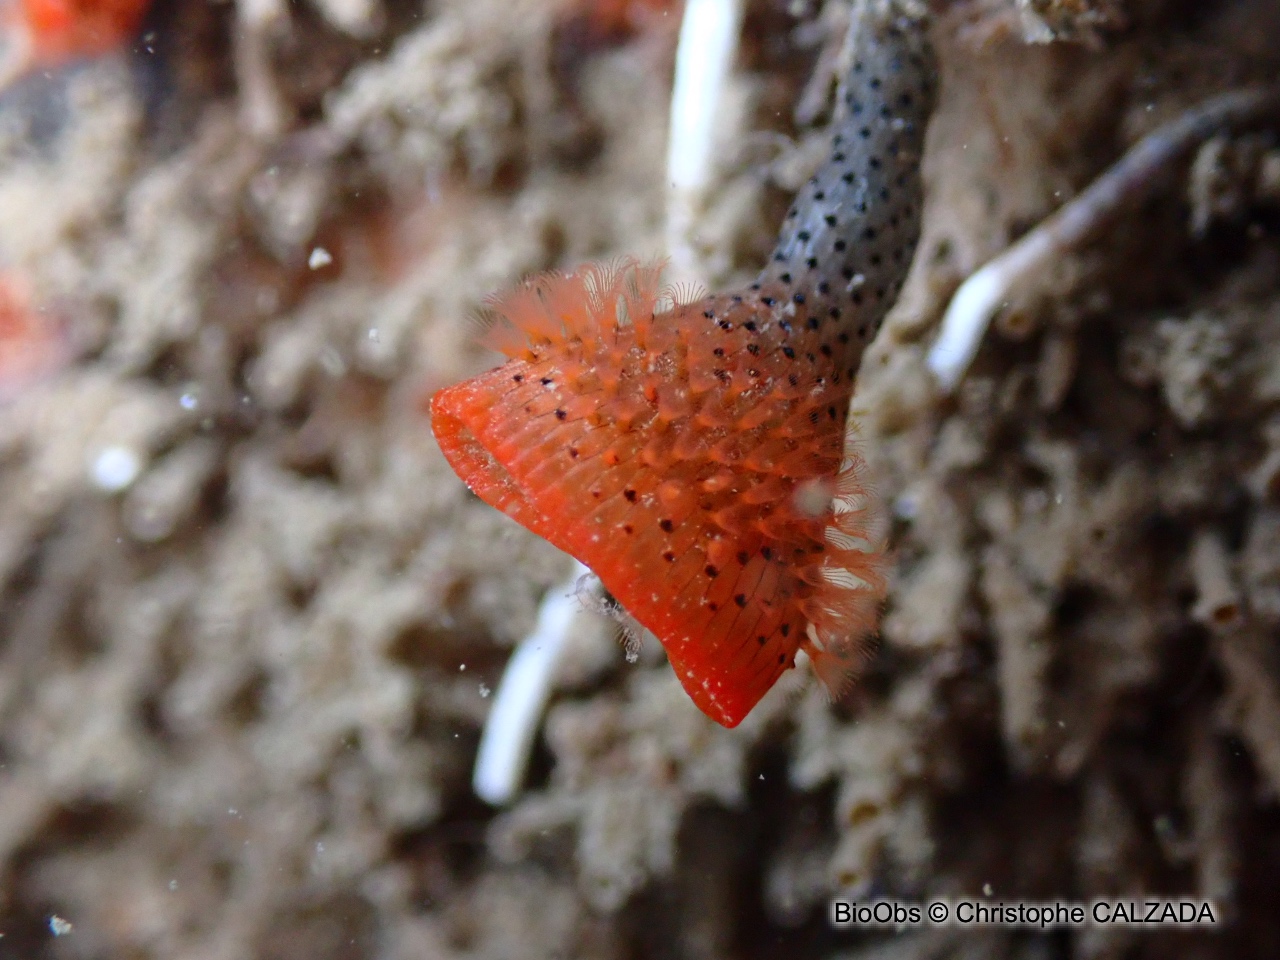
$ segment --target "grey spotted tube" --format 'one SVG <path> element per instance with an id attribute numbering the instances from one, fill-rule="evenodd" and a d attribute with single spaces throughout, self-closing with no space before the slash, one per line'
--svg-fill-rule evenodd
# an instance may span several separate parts
<path id="1" fill-rule="evenodd" d="M 825 163 L 796 197 L 783 226 L 770 262 L 758 278 L 761 284 L 785 283 L 814 303 L 817 312 L 838 316 L 863 347 L 872 339 L 901 288 L 920 234 L 922 191 L 920 167 L 925 129 L 935 101 L 936 65 L 924 23 L 903 17 L 880 17 L 866 12 L 853 26 L 847 72 L 839 92 L 830 153 Z"/>

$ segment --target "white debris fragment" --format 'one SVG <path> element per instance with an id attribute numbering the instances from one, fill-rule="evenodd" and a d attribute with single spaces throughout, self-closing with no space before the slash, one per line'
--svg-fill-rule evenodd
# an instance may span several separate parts
<path id="1" fill-rule="evenodd" d="M 48 922 L 49 928 L 52 934 L 56 937 L 60 937 L 70 934 L 73 930 L 73 924 L 69 921 L 62 918 L 56 915 L 51 915 Z"/>
<path id="2" fill-rule="evenodd" d="M 142 469 L 142 460 L 138 453 L 128 447 L 113 445 L 102 449 L 92 461 L 90 468 L 90 475 L 93 483 L 102 491 L 112 493 L 123 491 L 136 480 Z"/>
<path id="3" fill-rule="evenodd" d="M 333 262 L 333 258 L 327 249 L 317 246 L 311 252 L 308 261 L 308 265 L 311 270 L 316 270 L 326 266 Z"/>

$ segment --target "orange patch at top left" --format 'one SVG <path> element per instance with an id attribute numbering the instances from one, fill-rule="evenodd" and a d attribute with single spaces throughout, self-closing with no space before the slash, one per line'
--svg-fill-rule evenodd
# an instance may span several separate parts
<path id="1" fill-rule="evenodd" d="M 138 30 L 150 0 L 16 0 L 8 7 L 5 19 L 10 42 L 19 50 L 15 73 L 38 66 L 51 66 L 78 57 L 105 54 L 128 42 Z"/>

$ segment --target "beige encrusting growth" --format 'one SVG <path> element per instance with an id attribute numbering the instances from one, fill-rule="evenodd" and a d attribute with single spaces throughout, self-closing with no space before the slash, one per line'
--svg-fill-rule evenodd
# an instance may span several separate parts
<path id="1" fill-rule="evenodd" d="M 1225 630 L 1238 625 L 1242 618 L 1242 597 L 1236 584 L 1232 560 L 1221 532 L 1216 529 L 1198 531 L 1190 542 L 1189 563 L 1197 598 L 1192 609 L 1193 618 L 1214 630 Z"/>

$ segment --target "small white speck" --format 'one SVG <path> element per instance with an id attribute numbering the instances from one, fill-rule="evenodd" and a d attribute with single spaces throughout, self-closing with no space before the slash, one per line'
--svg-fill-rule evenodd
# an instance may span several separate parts
<path id="1" fill-rule="evenodd" d="M 491 691 L 487 684 L 483 683 L 479 683 L 479 693 L 482 698 L 486 698 L 490 695 Z"/>
<path id="2" fill-rule="evenodd" d="M 628 650 L 625 655 L 626 662 L 633 664 L 638 662 L 639 656 L 638 652 L 634 650 Z"/>
<path id="3" fill-rule="evenodd" d="M 309 269 L 316 270 L 333 263 L 332 255 L 323 247 L 315 247 L 311 252 L 308 261 Z"/>
<path id="4" fill-rule="evenodd" d="M 993 895 L 993 886 L 989 883 L 984 883 L 982 889 L 984 896 L 989 897 Z"/>
<path id="5" fill-rule="evenodd" d="M 325 851 L 325 847 L 323 841 L 317 841 L 315 845 L 315 851 L 317 854 L 321 854 Z"/>
<path id="6" fill-rule="evenodd" d="M 51 915 L 48 922 L 51 933 L 56 937 L 64 936 L 71 933 L 73 929 L 72 923 L 56 915 Z"/>
<path id="7" fill-rule="evenodd" d="M 179 403 L 182 408 L 189 411 L 194 411 L 198 406 L 198 396 L 192 391 L 185 391 L 179 398 Z"/>
<path id="8" fill-rule="evenodd" d="M 172 893 L 178 889 L 178 883 L 176 879 L 171 879 L 168 884 L 168 888 Z"/>
<path id="9" fill-rule="evenodd" d="M 119 446 L 109 446 L 98 453 L 91 466 L 91 476 L 94 484 L 100 489 L 107 492 L 119 492 L 130 486 L 141 472 L 142 466 L 141 460 L 137 453 L 127 447 Z"/>
<path id="10" fill-rule="evenodd" d="M 380 333 L 377 327 L 370 327 L 366 334 L 368 340 L 375 343 L 379 341 L 380 337 Z"/>
<path id="11" fill-rule="evenodd" d="M 462 663 L 459 667 L 459 671 L 461 672 L 465 672 L 466 668 L 466 664 Z"/>
<path id="12" fill-rule="evenodd" d="M 237 816 L 238 812 L 237 808 L 233 807 L 229 807 L 227 812 L 229 816 Z"/>

